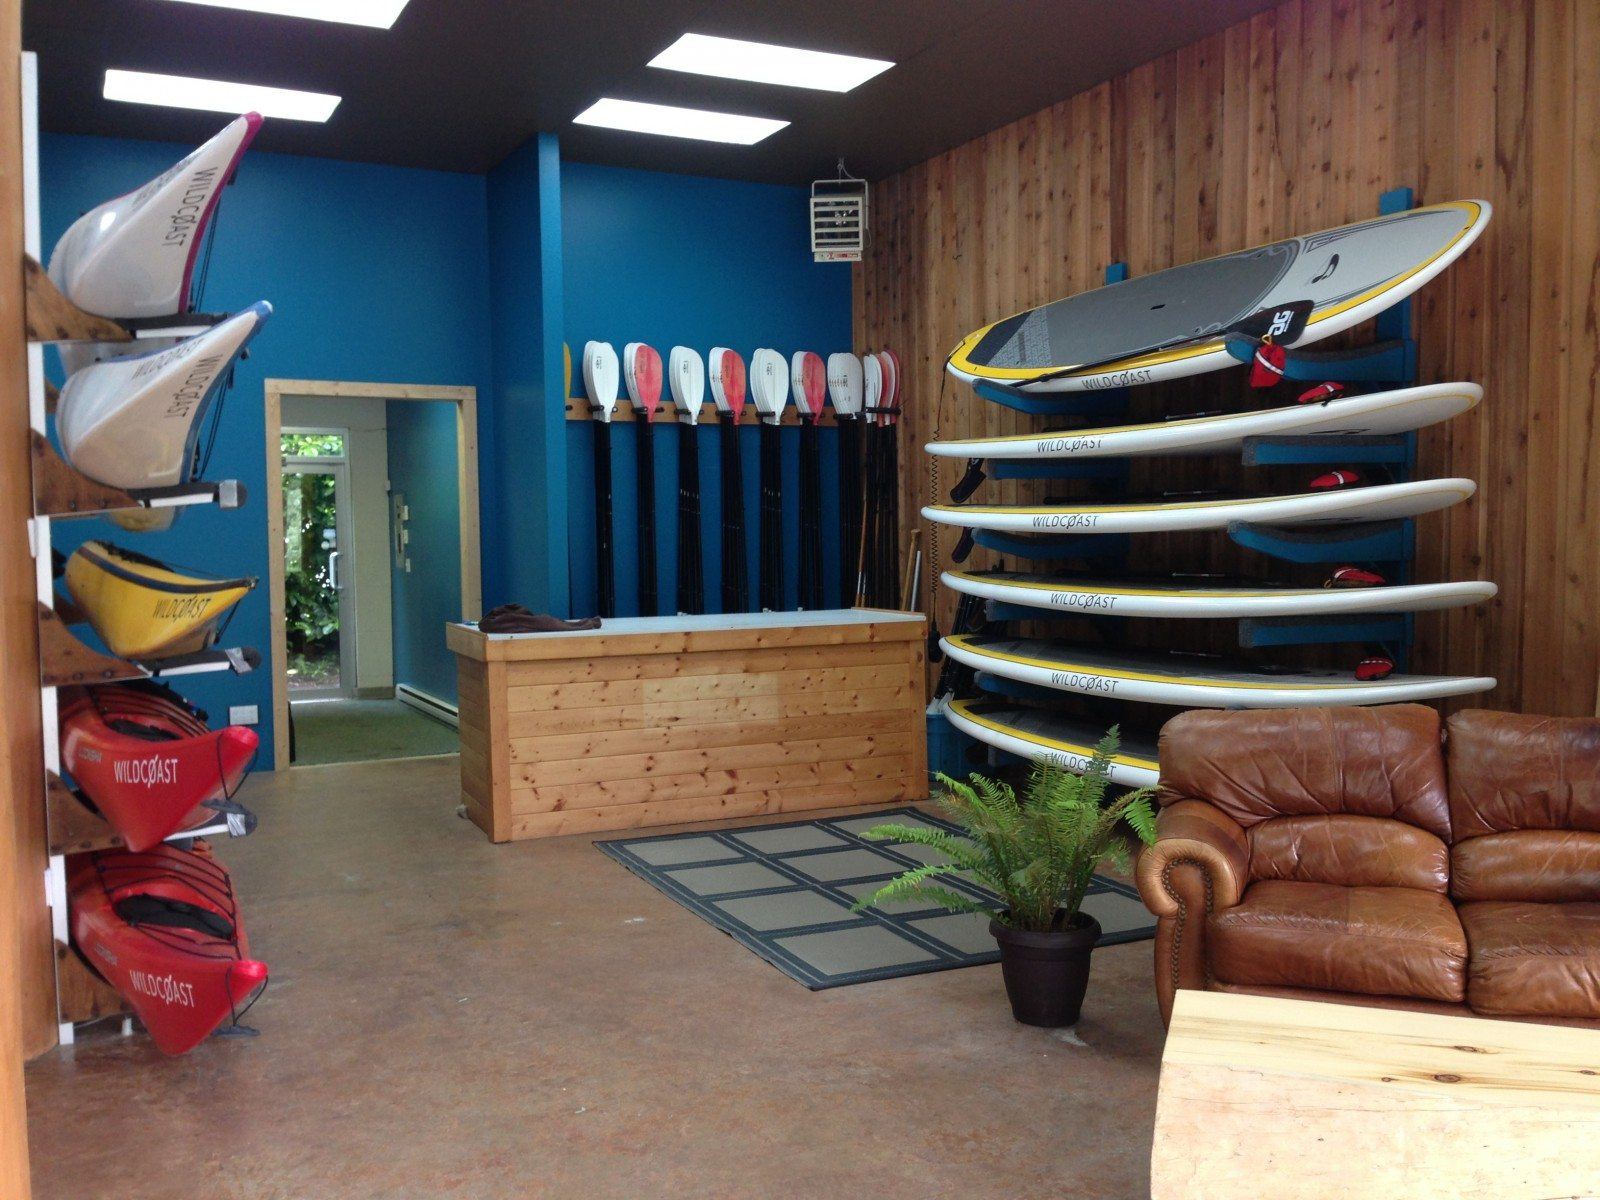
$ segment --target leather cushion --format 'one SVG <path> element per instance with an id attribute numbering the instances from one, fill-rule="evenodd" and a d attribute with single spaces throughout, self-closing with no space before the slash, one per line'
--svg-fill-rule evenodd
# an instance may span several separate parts
<path id="1" fill-rule="evenodd" d="M 1565 902 L 1600 901 L 1600 833 L 1529 830 L 1470 838 L 1452 848 L 1451 893 L 1457 901 L 1502 901 Z"/>
<path id="2" fill-rule="evenodd" d="M 1281 880 L 1375 887 L 1406 887 L 1442 893 L 1449 887 L 1450 858 L 1448 846 L 1434 834 L 1394 820 L 1350 815 L 1269 818 L 1248 830 L 1251 851 L 1249 876 L 1255 880 Z"/>
<path id="3" fill-rule="evenodd" d="M 1214 914 L 1207 926 L 1213 976 L 1227 985 L 1285 986 L 1460 1002 L 1464 998 L 1467 944 L 1453 905 L 1440 893 L 1406 888 L 1338 886 L 1320 883 L 1267 880 L 1251 884 L 1239 906 Z"/>
<path id="4" fill-rule="evenodd" d="M 1448 727 L 1449 792 L 1452 820 L 1457 840 L 1499 832 L 1533 829 L 1600 831 L 1600 719 L 1556 718 L 1473 710 L 1452 715 Z"/>
<path id="5" fill-rule="evenodd" d="M 1189 797 L 1209 801 L 1246 827 L 1276 816 L 1343 814 L 1400 819 L 1448 841 L 1450 829 L 1439 716 L 1433 709 L 1418 705 L 1395 705 L 1377 708 L 1343 707 L 1226 712 L 1199 710 L 1182 713 L 1167 723 L 1160 736 L 1162 804 Z"/>
<path id="6" fill-rule="evenodd" d="M 1600 903 L 1551 904 L 1489 901 L 1464 904 L 1459 910 L 1470 948 L 1468 1002 L 1476 1012 L 1490 1015 L 1600 1018 Z"/>

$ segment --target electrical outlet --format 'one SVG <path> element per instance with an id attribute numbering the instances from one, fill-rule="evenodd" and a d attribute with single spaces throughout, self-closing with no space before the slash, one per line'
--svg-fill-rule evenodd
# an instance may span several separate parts
<path id="1" fill-rule="evenodd" d="M 230 707 L 228 711 L 230 725 L 255 725 L 259 723 L 259 709 L 257 705 L 236 705 Z"/>

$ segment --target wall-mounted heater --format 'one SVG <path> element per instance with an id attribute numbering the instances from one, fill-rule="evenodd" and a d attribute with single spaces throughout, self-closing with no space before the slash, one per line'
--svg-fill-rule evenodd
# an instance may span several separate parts
<path id="1" fill-rule="evenodd" d="M 842 158 L 838 164 L 838 177 L 813 181 L 810 201 L 812 253 L 815 262 L 853 262 L 861 259 L 868 231 L 868 186 L 867 181 L 847 174 Z"/>

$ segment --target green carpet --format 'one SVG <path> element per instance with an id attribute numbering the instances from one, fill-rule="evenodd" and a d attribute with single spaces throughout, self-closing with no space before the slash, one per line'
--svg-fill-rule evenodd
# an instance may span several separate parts
<path id="1" fill-rule="evenodd" d="M 294 736 L 294 763 L 305 765 L 415 757 L 453 753 L 460 749 L 456 730 L 392 699 L 300 701 L 291 705 Z"/>

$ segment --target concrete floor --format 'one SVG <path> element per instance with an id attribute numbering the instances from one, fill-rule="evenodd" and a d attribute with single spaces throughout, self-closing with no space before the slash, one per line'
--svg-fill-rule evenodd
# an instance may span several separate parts
<path id="1" fill-rule="evenodd" d="M 305 769 L 251 780 L 244 797 L 262 816 L 257 835 L 220 848 L 241 892 L 256 954 L 272 965 L 272 986 L 248 1017 L 260 1038 L 210 1041 L 183 1059 L 165 1059 L 141 1036 L 91 1035 L 30 1065 L 27 1075 L 35 1187 L 40 1200 L 131 1200 L 199 1196 L 213 1200 L 743 1198 L 909 1198 L 1129 1200 L 1145 1196 L 1161 1034 L 1151 983 L 1150 943 L 1099 950 L 1084 1018 L 1074 1034 L 1031 1030 L 1011 1021 L 996 966 L 972 968 L 811 993 L 575 838 L 495 847 L 455 814 L 454 758 Z"/>

